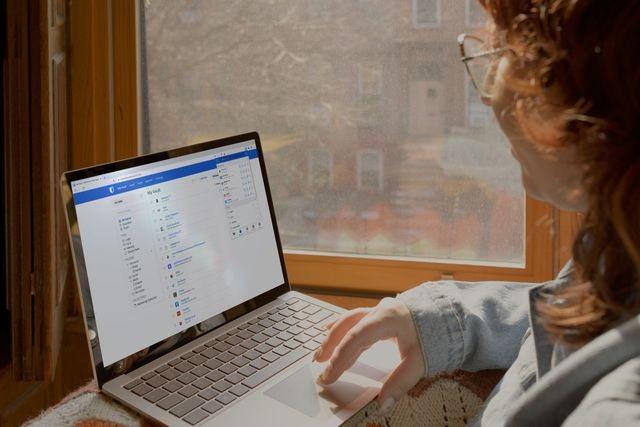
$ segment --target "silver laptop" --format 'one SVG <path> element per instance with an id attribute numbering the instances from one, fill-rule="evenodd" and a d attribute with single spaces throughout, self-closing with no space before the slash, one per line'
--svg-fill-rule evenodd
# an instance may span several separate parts
<path id="1" fill-rule="evenodd" d="M 152 420 L 168 425 L 339 425 L 376 396 L 382 383 L 399 358 L 391 343 L 374 345 L 336 384 L 323 388 L 314 383 L 322 368 L 310 360 L 324 338 L 324 325 L 343 311 L 339 308 L 290 290 L 258 133 L 251 133 L 66 173 L 62 176 L 62 188 L 87 334 L 96 379 L 102 391 Z"/>

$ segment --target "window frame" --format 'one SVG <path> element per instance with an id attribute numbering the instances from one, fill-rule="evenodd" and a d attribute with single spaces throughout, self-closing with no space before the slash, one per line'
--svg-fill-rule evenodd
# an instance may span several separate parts
<path id="1" fill-rule="evenodd" d="M 362 149 L 357 151 L 357 190 L 373 191 L 382 192 L 384 189 L 384 155 L 382 151 L 377 149 Z M 363 157 L 368 154 L 375 154 L 377 157 L 378 168 L 377 172 L 378 178 L 378 183 L 377 188 L 373 187 L 364 187 L 363 184 L 362 174 L 364 170 L 363 169 Z"/>
<path id="2" fill-rule="evenodd" d="M 436 11 L 437 17 L 436 22 L 432 23 L 422 23 L 418 22 L 418 2 L 421 0 L 412 0 L 412 15 L 414 28 L 421 29 L 432 29 L 439 28 L 442 24 L 442 0 L 436 0 Z"/>
<path id="3" fill-rule="evenodd" d="M 561 226 L 569 221 L 558 221 L 558 211 L 548 204 L 527 197 L 525 203 L 525 217 L 524 262 L 522 266 L 477 262 L 463 263 L 459 260 L 413 259 L 302 251 L 285 249 L 285 261 L 291 284 L 299 288 L 312 289 L 323 292 L 345 292 L 353 294 L 388 295 L 403 291 L 423 282 L 450 279 L 467 281 L 498 280 L 518 282 L 540 282 L 551 279 L 561 265 L 557 256 L 558 236 L 562 237 L 565 247 L 569 240 L 567 232 L 555 230 L 557 225 Z M 117 159 L 137 155 L 141 142 L 139 120 L 144 119 L 141 113 L 141 95 L 142 86 L 138 71 L 140 64 L 139 49 L 131 49 L 132 43 L 139 47 L 140 35 L 138 1 L 112 0 L 110 13 L 101 19 L 111 20 L 113 30 L 111 34 L 112 104 L 104 108 L 110 111 L 113 118 L 112 132 L 114 136 L 112 146 L 115 150 L 113 158 Z M 110 101 L 106 98 L 91 101 L 97 103 Z M 80 94 L 76 96 L 92 96 Z"/>
<path id="4" fill-rule="evenodd" d="M 314 154 L 320 153 L 327 154 L 328 164 L 328 185 L 332 188 L 334 177 L 333 170 L 334 164 L 333 153 L 328 148 L 324 147 L 317 148 L 311 149 L 308 152 L 308 168 L 309 172 L 308 177 L 308 184 L 310 188 L 315 188 L 321 185 L 321 183 L 315 181 L 315 177 L 314 172 L 316 168 L 316 164 Z"/>

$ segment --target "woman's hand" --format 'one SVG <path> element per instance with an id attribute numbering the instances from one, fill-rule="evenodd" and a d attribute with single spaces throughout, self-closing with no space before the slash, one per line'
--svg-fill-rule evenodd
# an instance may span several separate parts
<path id="1" fill-rule="evenodd" d="M 410 312 L 402 301 L 392 298 L 384 298 L 375 308 L 359 308 L 346 313 L 332 324 L 328 325 L 328 336 L 316 352 L 314 360 L 321 362 L 330 361 L 318 379 L 318 384 L 330 384 L 336 381 L 342 374 L 354 364 L 360 355 L 378 341 L 388 339 L 395 339 L 400 351 L 401 361 L 385 382 L 379 394 L 378 399 L 381 412 L 385 412 L 420 380 L 425 375 L 425 364 L 417 333 Z"/>

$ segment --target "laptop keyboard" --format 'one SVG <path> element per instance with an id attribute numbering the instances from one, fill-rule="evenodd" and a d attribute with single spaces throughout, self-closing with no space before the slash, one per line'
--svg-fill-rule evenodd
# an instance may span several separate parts
<path id="1" fill-rule="evenodd" d="M 323 326 L 335 317 L 334 312 L 299 299 L 293 298 L 266 312 L 249 320 L 231 331 L 215 338 L 125 385 L 124 388 L 165 410 L 192 425 L 198 424 L 319 347 L 325 335 Z"/>

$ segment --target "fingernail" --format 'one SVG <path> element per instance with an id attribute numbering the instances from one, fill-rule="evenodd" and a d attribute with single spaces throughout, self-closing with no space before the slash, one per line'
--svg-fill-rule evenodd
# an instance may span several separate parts
<path id="1" fill-rule="evenodd" d="M 388 397 L 382 404 L 379 409 L 380 414 L 387 414 L 388 412 L 395 403 L 395 399 L 391 397 Z"/>
<path id="2" fill-rule="evenodd" d="M 324 385 L 326 377 L 325 372 L 323 372 L 318 376 L 316 380 L 316 384 L 320 385 Z"/>

